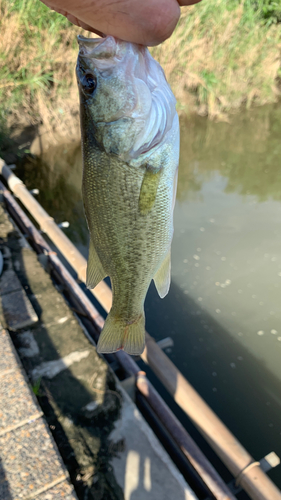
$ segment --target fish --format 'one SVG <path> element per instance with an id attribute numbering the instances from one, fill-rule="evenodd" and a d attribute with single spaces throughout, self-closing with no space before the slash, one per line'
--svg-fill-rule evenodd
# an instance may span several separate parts
<path id="1" fill-rule="evenodd" d="M 145 346 L 145 326 L 144 303 L 152 278 L 161 299 L 169 292 L 171 269 L 171 245 L 173 234 L 173 212 L 176 196 L 179 155 L 179 121 L 176 109 L 176 100 L 161 68 L 145 46 L 123 41 L 112 36 L 101 38 L 88 38 L 78 35 L 79 50 L 76 71 L 80 100 L 80 116 L 83 165 L 82 186 L 82 197 L 90 238 L 86 278 L 86 286 L 92 290 L 103 278 L 110 277 L 113 296 L 112 305 L 98 340 L 97 349 L 98 353 L 111 353 L 122 349 L 132 355 L 141 355 Z"/>

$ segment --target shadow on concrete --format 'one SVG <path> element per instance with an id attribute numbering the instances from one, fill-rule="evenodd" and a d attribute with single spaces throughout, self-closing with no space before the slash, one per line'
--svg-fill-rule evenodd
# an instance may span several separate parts
<path id="1" fill-rule="evenodd" d="M 120 400 L 115 398 L 113 405 L 105 399 L 107 391 L 116 391 L 115 380 L 107 368 L 104 372 L 104 400 L 98 399 L 102 410 L 92 416 L 85 417 L 83 409 L 89 402 L 95 400 L 95 394 L 86 388 L 73 373 L 71 369 L 66 368 L 51 379 L 43 376 L 39 382 L 40 388 L 36 391 L 39 402 L 45 414 L 49 426 L 68 469 L 77 493 L 81 500 L 87 493 L 88 499 L 123 500 L 122 492 L 115 479 L 110 464 L 111 456 L 109 435 L 114 428 L 115 422 L 119 415 L 120 405 Z M 17 232 L 10 232 L 6 244 L 12 252 L 12 260 L 20 263 L 17 267 L 17 275 L 41 322 L 30 329 L 39 347 L 40 353 L 31 357 L 23 357 L 22 361 L 29 376 L 33 369 L 45 361 L 58 360 L 61 356 L 50 335 L 50 328 L 42 322 L 47 308 L 55 307 L 54 298 L 50 296 L 51 303 L 44 301 L 32 283 L 30 277 L 36 270 L 30 269 L 27 273 L 22 252 L 27 251 L 20 246 Z M 21 333 L 10 332 L 14 343 L 17 349 L 24 347 L 21 338 Z M 46 293 L 46 284 L 42 282 L 42 290 Z M 31 385 L 37 386 L 36 380 L 31 379 Z M 53 285 L 51 284 L 49 293 L 52 293 Z M 83 343 L 87 345 L 87 340 L 83 338 Z"/>
<path id="2" fill-rule="evenodd" d="M 7 482 L 5 471 L 2 465 L 1 456 L 0 457 L 0 500 L 12 500 L 12 498 L 10 490 L 8 480 Z"/>

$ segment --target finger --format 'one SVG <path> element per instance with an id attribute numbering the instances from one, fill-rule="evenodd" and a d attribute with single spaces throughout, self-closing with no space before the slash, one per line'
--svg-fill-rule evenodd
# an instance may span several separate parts
<path id="1" fill-rule="evenodd" d="M 94 33 L 101 37 L 104 37 L 104 34 L 101 32 L 95 29 L 91 26 L 81 21 L 71 14 L 66 13 L 64 14 L 63 14 L 71 23 L 83 29 Z"/>
<path id="2" fill-rule="evenodd" d="M 43 2 L 51 8 L 67 16 L 69 20 L 82 27 L 86 26 L 88 30 L 90 26 L 92 32 L 115 36 L 124 40 L 150 46 L 159 44 L 171 35 L 178 21 L 180 14 L 180 9 L 177 0 L 135 0 L 84 0 L 80 1 L 74 0 L 43 0 Z"/>

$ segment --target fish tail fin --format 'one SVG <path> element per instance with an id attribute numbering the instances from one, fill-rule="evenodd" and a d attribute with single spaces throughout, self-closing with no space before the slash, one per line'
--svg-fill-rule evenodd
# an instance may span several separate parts
<path id="1" fill-rule="evenodd" d="M 129 324 L 119 318 L 117 318 L 110 312 L 107 317 L 97 345 L 97 352 L 102 353 L 111 353 L 122 349 L 132 355 L 139 355 L 143 352 L 145 344 L 145 319 L 143 311 L 135 321 Z"/>

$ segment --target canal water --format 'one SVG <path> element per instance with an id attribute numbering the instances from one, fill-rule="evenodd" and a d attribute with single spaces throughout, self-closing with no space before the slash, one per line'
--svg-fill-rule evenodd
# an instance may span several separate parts
<path id="1" fill-rule="evenodd" d="M 200 116 L 181 122 L 181 151 L 178 190 L 174 218 L 175 230 L 172 248 L 172 284 L 168 296 L 161 301 L 152 283 L 145 304 L 147 330 L 157 340 L 170 336 L 175 344 L 165 352 L 200 394 L 257 461 L 273 450 L 281 457 L 281 168 L 281 107 L 276 105 L 254 109 L 230 118 L 229 123 L 213 123 Z M 52 148 L 38 160 L 30 159 L 16 171 L 30 189 L 36 187 L 41 191 L 37 199 L 58 223 L 68 219 L 70 226 L 65 232 L 85 256 L 87 256 L 88 233 L 84 217 L 81 196 L 81 155 L 79 142 Z M 226 480 L 231 478 L 186 417 L 177 407 L 148 370 L 148 374 L 166 400 Z M 268 473 L 273 480 L 281 489 L 281 466 Z"/>

